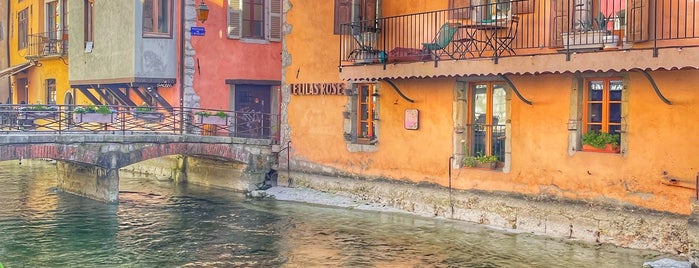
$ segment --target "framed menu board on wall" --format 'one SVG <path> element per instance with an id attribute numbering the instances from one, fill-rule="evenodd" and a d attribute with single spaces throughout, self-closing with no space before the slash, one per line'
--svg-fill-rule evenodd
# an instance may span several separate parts
<path id="1" fill-rule="evenodd" d="M 404 119 L 404 128 L 408 130 L 417 130 L 419 127 L 419 110 L 417 109 L 407 109 L 405 110 Z"/>

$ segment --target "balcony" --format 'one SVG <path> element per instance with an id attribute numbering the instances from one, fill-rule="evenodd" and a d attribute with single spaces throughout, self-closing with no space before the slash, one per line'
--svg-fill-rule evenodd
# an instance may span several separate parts
<path id="1" fill-rule="evenodd" d="M 68 31 L 51 31 L 53 32 L 48 32 L 29 35 L 29 41 L 28 52 L 26 57 L 35 59 L 39 58 L 54 57 L 66 57 L 68 54 Z"/>
<path id="2" fill-rule="evenodd" d="M 538 73 L 595 70 L 665 69 L 697 67 L 697 63 L 688 58 L 699 53 L 699 4 L 691 0 L 668 1 L 656 0 L 629 1 L 625 0 L 599 0 L 595 1 L 565 0 L 545 1 L 516 0 L 503 3 L 473 5 L 451 9 L 388 17 L 372 21 L 359 21 L 341 26 L 339 65 L 343 80 L 408 77 L 447 76 L 502 74 L 504 69 L 496 65 L 505 63 L 509 73 Z M 623 61 L 614 54 L 601 53 L 618 53 L 624 57 L 644 60 Z M 497 2 L 484 0 L 475 2 Z"/>

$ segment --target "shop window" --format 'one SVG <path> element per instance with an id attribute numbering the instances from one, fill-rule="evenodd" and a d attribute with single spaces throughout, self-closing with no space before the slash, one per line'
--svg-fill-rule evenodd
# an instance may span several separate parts
<path id="1" fill-rule="evenodd" d="M 345 129 L 345 139 L 349 142 L 359 144 L 376 144 L 378 141 L 378 124 L 379 118 L 378 109 L 379 99 L 378 88 L 376 84 L 356 84 L 352 91 L 353 97 L 346 113 L 345 119 L 350 123 L 345 125 L 350 129 Z"/>
<path id="2" fill-rule="evenodd" d="M 145 0 L 143 3 L 143 35 L 149 37 L 171 37 L 171 21 L 172 7 L 171 0 Z"/>
<path id="3" fill-rule="evenodd" d="M 507 137 L 506 130 L 507 102 L 507 94 L 504 84 L 500 82 L 477 82 L 469 84 L 468 95 L 470 100 L 468 109 L 468 113 L 465 132 L 467 136 L 463 149 L 465 157 L 487 158 L 485 157 L 497 158 L 497 162 L 505 162 L 505 142 Z"/>

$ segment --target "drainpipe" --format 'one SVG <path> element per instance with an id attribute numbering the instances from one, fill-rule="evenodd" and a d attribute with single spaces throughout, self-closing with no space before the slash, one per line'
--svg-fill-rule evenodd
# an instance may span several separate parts
<path id="1" fill-rule="evenodd" d="M 449 159 L 449 165 L 448 169 L 449 183 L 448 188 L 449 186 L 449 203 L 451 210 L 451 217 L 453 220 L 454 216 L 454 208 L 452 200 L 452 163 L 454 159 L 454 156 L 450 156 Z"/>
<path id="2" fill-rule="evenodd" d="M 11 0 L 7 0 L 6 3 L 6 24 L 7 30 L 5 31 L 6 35 L 5 41 L 6 43 L 6 51 L 7 67 L 10 67 L 10 52 L 9 27 L 9 23 L 11 19 L 10 4 Z M 8 97 L 9 101 L 7 104 L 12 104 L 13 100 L 12 78 L 11 76 L 8 76 L 8 93 L 9 93 Z"/>
<path id="3" fill-rule="evenodd" d="M 180 21 L 179 19 L 180 27 L 179 36 L 180 40 L 179 45 L 180 54 L 179 65 L 179 91 L 180 128 L 180 134 L 183 134 L 185 129 L 184 118 L 184 83 L 184 59 L 185 55 L 184 46 L 185 39 L 184 41 L 185 21 L 185 0 L 181 0 L 180 3 Z"/>

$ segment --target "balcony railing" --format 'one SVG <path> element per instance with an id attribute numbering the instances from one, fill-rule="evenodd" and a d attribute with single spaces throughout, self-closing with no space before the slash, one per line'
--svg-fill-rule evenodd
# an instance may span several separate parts
<path id="1" fill-rule="evenodd" d="M 464 60 L 475 58 L 493 58 L 497 64 L 497 58 L 504 57 L 579 52 L 619 49 L 653 49 L 657 52 L 657 48 L 699 46 L 699 4 L 692 0 L 665 1 L 661 0 L 600 0 L 592 1 L 564 0 L 548 1 L 514 0 L 504 3 L 474 5 L 451 9 L 388 17 L 370 21 L 360 21 L 341 25 L 342 33 L 340 39 L 340 66 L 449 59 Z"/>
<path id="2" fill-rule="evenodd" d="M 27 57 L 38 57 L 61 56 L 66 56 L 68 53 L 68 31 L 63 30 L 61 31 L 55 31 L 29 35 L 29 44 Z"/>

